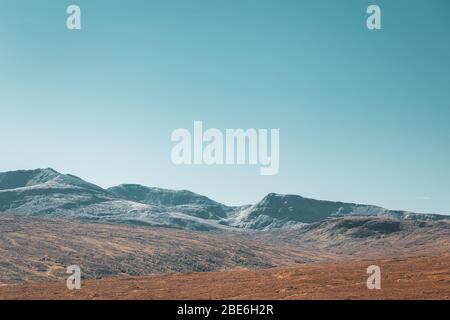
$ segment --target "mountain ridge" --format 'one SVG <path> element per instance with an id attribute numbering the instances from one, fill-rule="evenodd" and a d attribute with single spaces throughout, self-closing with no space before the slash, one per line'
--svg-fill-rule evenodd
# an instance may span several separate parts
<path id="1" fill-rule="evenodd" d="M 266 230 L 282 228 L 293 228 L 339 216 L 376 216 L 418 220 L 450 220 L 448 216 L 433 214 L 423 214 L 398 210 L 389 210 L 378 206 L 310 199 L 297 195 L 286 195 L 270 193 L 254 205 L 228 206 L 188 190 L 173 190 L 134 184 L 123 184 L 105 189 L 73 175 L 60 173 L 51 168 L 41 169 L 12 171 L 0 173 L 0 211 L 14 214 L 40 216 L 51 216 L 78 219 L 174 228 L 206 231 L 236 229 L 241 230 Z"/>

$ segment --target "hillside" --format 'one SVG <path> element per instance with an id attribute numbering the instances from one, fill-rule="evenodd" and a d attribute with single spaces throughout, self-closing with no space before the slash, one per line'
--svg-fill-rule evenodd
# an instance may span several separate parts
<path id="1" fill-rule="evenodd" d="M 125 276 L 213 271 L 239 269 L 252 269 L 295 266 L 300 264 L 355 259 L 421 256 L 441 254 L 450 252 L 450 222 L 427 222 L 405 221 L 375 217 L 352 217 L 338 218 L 292 230 L 224 232 L 203 232 L 161 228 L 138 227 L 108 223 L 92 223 L 56 218 L 41 218 L 12 215 L 0 215 L 0 283 L 19 283 L 25 281 L 48 281 L 66 278 L 65 267 L 74 264 L 81 266 L 85 278 L 101 278 L 115 276 Z"/>

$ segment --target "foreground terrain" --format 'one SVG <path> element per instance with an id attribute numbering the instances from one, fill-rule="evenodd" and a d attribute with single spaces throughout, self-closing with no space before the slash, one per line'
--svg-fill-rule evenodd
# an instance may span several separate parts
<path id="1" fill-rule="evenodd" d="M 356 260 L 331 263 L 308 264 L 292 268 L 195 273 L 158 276 L 128 277 L 84 281 L 80 291 L 66 290 L 64 281 L 49 283 L 10 285 L 0 286 L 0 298 L 5 299 L 450 299 L 450 255 L 439 256 L 369 261 Z M 373 264 L 380 266 L 382 275 L 381 290 L 368 290 L 366 286 L 366 268 Z"/>
<path id="2" fill-rule="evenodd" d="M 0 284 L 10 284 L 26 282 L 49 282 L 67 278 L 66 266 L 79 265 L 85 279 L 99 279 L 108 277 L 219 271 L 241 269 L 281 268 L 297 266 L 301 264 L 330 262 L 347 260 L 376 259 L 438 255 L 450 252 L 450 223 L 444 221 L 436 222 L 425 222 L 374 217 L 349 217 L 337 218 L 309 225 L 298 229 L 271 231 L 221 232 L 201 232 L 161 228 L 135 227 L 113 224 L 78 222 L 73 220 L 27 217 L 12 215 L 0 215 Z"/>

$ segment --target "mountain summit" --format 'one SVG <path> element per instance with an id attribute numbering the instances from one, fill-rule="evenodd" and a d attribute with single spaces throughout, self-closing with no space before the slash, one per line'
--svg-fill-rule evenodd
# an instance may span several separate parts
<path id="1" fill-rule="evenodd" d="M 132 184 L 125 184 L 106 189 L 100 187 L 69 174 L 62 174 L 50 168 L 46 169 L 24 170 L 0 173 L 0 212 L 22 215 L 45 216 L 110 222 L 208 231 L 221 229 L 234 230 L 250 229 L 261 230 L 294 227 L 324 220 L 331 217 L 352 215 L 393 217 L 399 219 L 430 220 L 447 220 L 447 216 L 428 214 L 420 214 L 404 211 L 394 211 L 375 206 L 309 199 L 296 195 L 285 195 L 270 193 L 259 202 L 251 206 L 232 207 L 219 203 L 204 196 L 185 190 L 178 191 Z"/>
<path id="2" fill-rule="evenodd" d="M 54 179 L 61 175 L 53 169 L 47 168 L 49 169 L 23 170 L 0 173 L 0 190 L 13 189 L 33 186 L 39 184 L 45 183 Z"/>

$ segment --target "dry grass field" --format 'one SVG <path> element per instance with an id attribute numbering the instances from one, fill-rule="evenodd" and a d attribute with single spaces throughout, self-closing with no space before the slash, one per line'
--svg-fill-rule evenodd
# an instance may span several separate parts
<path id="1" fill-rule="evenodd" d="M 433 222 L 399 221 L 390 219 L 353 217 L 328 220 L 300 229 L 265 232 L 199 232 L 157 228 L 133 227 L 122 225 L 3 215 L 0 219 L 0 299 L 450 299 L 450 224 L 446 222 Z M 83 278 L 81 291 L 70 291 L 65 288 L 66 267 L 75 264 L 81 266 Z M 367 290 L 366 285 L 366 267 L 377 263 L 382 269 L 382 291 Z"/>
<path id="2" fill-rule="evenodd" d="M 70 291 L 65 286 L 64 281 L 48 283 L 12 285 L 0 287 L 0 298 L 5 299 L 201 299 L 450 299 L 450 255 L 441 256 L 371 261 L 350 261 L 331 263 L 314 263 L 292 268 L 194 273 L 158 276 L 126 277 L 83 281 L 81 290 Z M 372 264 L 380 265 L 382 275 L 381 290 L 368 290 L 366 284 L 366 267 Z"/>

